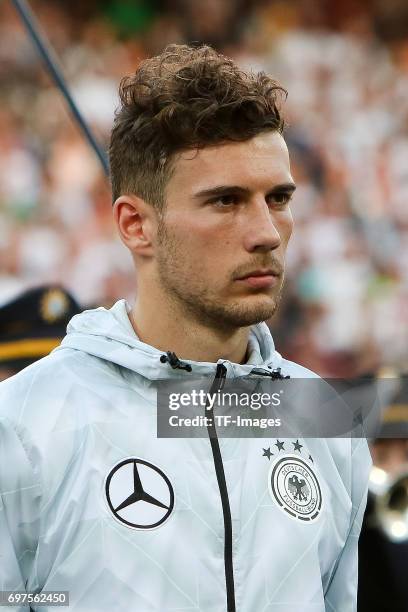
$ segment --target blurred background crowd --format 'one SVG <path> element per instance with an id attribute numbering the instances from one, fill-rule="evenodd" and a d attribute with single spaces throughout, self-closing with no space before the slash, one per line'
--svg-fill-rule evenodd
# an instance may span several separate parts
<path id="1" fill-rule="evenodd" d="M 236 59 L 243 67 L 268 71 L 290 92 L 284 109 L 289 126 L 285 135 L 291 150 L 294 177 L 299 187 L 292 203 L 296 229 L 287 255 L 287 284 L 281 310 L 271 323 L 278 351 L 326 376 L 354 376 L 386 366 L 407 368 L 408 315 L 408 4 L 403 0 L 244 0 L 125 0 L 49 1 L 31 0 L 31 4 L 59 58 L 76 101 L 105 147 L 117 102 L 117 86 L 122 75 L 133 72 L 142 58 L 160 51 L 168 42 L 207 42 Z M 68 115 L 58 91 L 50 81 L 10 2 L 0 2 L 0 304 L 21 290 L 42 283 L 61 282 L 83 306 L 110 305 L 122 296 L 132 300 L 136 286 L 130 257 L 117 238 L 112 224 L 109 187 L 96 158 Z"/>

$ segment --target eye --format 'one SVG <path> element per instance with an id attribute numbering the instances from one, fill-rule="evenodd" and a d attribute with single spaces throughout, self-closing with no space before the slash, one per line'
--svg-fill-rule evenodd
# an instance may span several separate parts
<path id="1" fill-rule="evenodd" d="M 289 192 L 276 192 L 278 193 L 273 193 L 268 196 L 267 197 L 267 201 L 274 205 L 274 204 L 281 207 L 286 206 L 291 200 L 293 196 L 293 193 Z"/>
<path id="2" fill-rule="evenodd" d="M 214 204 L 216 207 L 221 208 L 225 208 L 227 207 L 236 205 L 239 201 L 239 199 L 237 195 L 231 194 L 224 194 L 226 195 L 218 196 L 218 197 L 211 200 L 210 199 L 210 203 Z"/>

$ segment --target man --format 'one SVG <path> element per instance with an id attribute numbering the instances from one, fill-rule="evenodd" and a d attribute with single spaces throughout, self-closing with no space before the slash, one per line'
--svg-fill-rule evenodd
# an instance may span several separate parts
<path id="1" fill-rule="evenodd" d="M 294 190 L 278 101 L 282 89 L 265 74 L 248 74 L 209 47 L 173 46 L 141 64 L 135 74 L 121 83 L 121 103 L 112 132 L 110 154 L 115 218 L 121 237 L 131 252 L 137 271 L 138 292 L 133 308 L 121 300 L 109 310 L 101 308 L 73 317 L 61 349 L 6 383 L 1 390 L 2 456 L 0 470 L 3 505 L 0 524 L 2 548 L 1 584 L 7 589 L 70 591 L 71 608 L 78 611 L 133 610 L 137 612 L 177 610 L 223 611 L 355 611 L 357 575 L 356 548 L 366 497 L 369 457 L 365 440 L 284 439 L 218 439 L 213 426 L 209 438 L 158 438 L 156 433 L 157 391 L 160 380 L 182 385 L 192 374 L 210 378 L 214 392 L 227 380 L 263 377 L 312 377 L 316 375 L 278 355 L 265 322 L 278 307 L 283 282 L 284 254 L 293 227 L 289 203 Z M 289 473 L 294 483 L 286 501 L 277 502 L 281 484 L 271 483 L 278 465 L 282 482 Z M 310 486 L 295 478 L 297 461 Z"/>
<path id="2" fill-rule="evenodd" d="M 407 490 L 408 476 L 408 376 L 403 372 L 394 378 L 395 386 L 387 400 L 378 437 L 371 445 L 374 468 L 371 474 L 368 500 L 359 543 L 359 569 L 358 608 L 360 612 L 381 612 L 388 608 L 396 612 L 405 612 L 408 608 L 408 586 L 406 578 L 408 563 L 408 526 L 407 522 L 408 500 Z"/>
<path id="3" fill-rule="evenodd" d="M 0 380 L 6 379 L 46 355 L 59 345 L 66 332 L 67 324 L 72 317 L 80 312 L 80 307 L 74 298 L 63 288 L 57 285 L 47 285 L 26 290 L 9 300 L 0 307 Z"/>

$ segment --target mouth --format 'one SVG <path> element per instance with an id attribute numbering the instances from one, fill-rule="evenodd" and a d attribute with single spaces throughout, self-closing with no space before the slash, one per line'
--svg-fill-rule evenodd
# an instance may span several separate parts
<path id="1" fill-rule="evenodd" d="M 279 282 L 280 276 L 281 278 L 281 273 L 275 270 L 271 269 L 259 269 L 250 272 L 236 279 L 238 282 L 243 283 L 252 287 L 259 288 L 266 288 L 276 286 Z"/>

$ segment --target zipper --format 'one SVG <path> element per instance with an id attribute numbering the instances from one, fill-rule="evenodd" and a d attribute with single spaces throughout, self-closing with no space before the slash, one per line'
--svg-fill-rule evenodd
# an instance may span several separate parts
<path id="1" fill-rule="evenodd" d="M 228 492 L 222 458 L 214 418 L 213 408 L 207 410 L 207 403 L 205 409 L 205 415 L 209 417 L 207 426 L 213 457 L 219 490 L 221 498 L 224 524 L 224 561 L 227 603 L 227 612 L 236 612 L 233 565 L 232 546 L 232 523 Z M 223 364 L 217 364 L 216 374 L 211 386 L 210 394 L 216 393 L 223 388 L 226 379 L 227 367 Z"/>
<path id="2" fill-rule="evenodd" d="M 227 487 L 223 463 L 215 423 L 213 408 L 208 408 L 208 399 L 204 409 L 205 416 L 209 417 L 207 421 L 207 429 L 211 446 L 216 474 L 222 505 L 224 528 L 224 562 L 227 604 L 227 612 L 236 612 L 234 579 L 232 545 L 232 520 Z M 168 363 L 174 369 L 181 369 L 191 372 L 193 367 L 186 362 L 181 361 L 174 352 L 168 351 L 162 355 L 159 360 L 163 363 Z M 216 373 L 209 392 L 211 395 L 216 393 L 223 388 L 226 380 L 227 369 L 225 365 L 221 363 L 216 365 Z M 284 376 L 281 372 L 281 367 L 271 371 L 261 368 L 253 368 L 250 373 L 254 375 L 271 377 L 272 380 L 290 378 L 290 376 Z"/>

